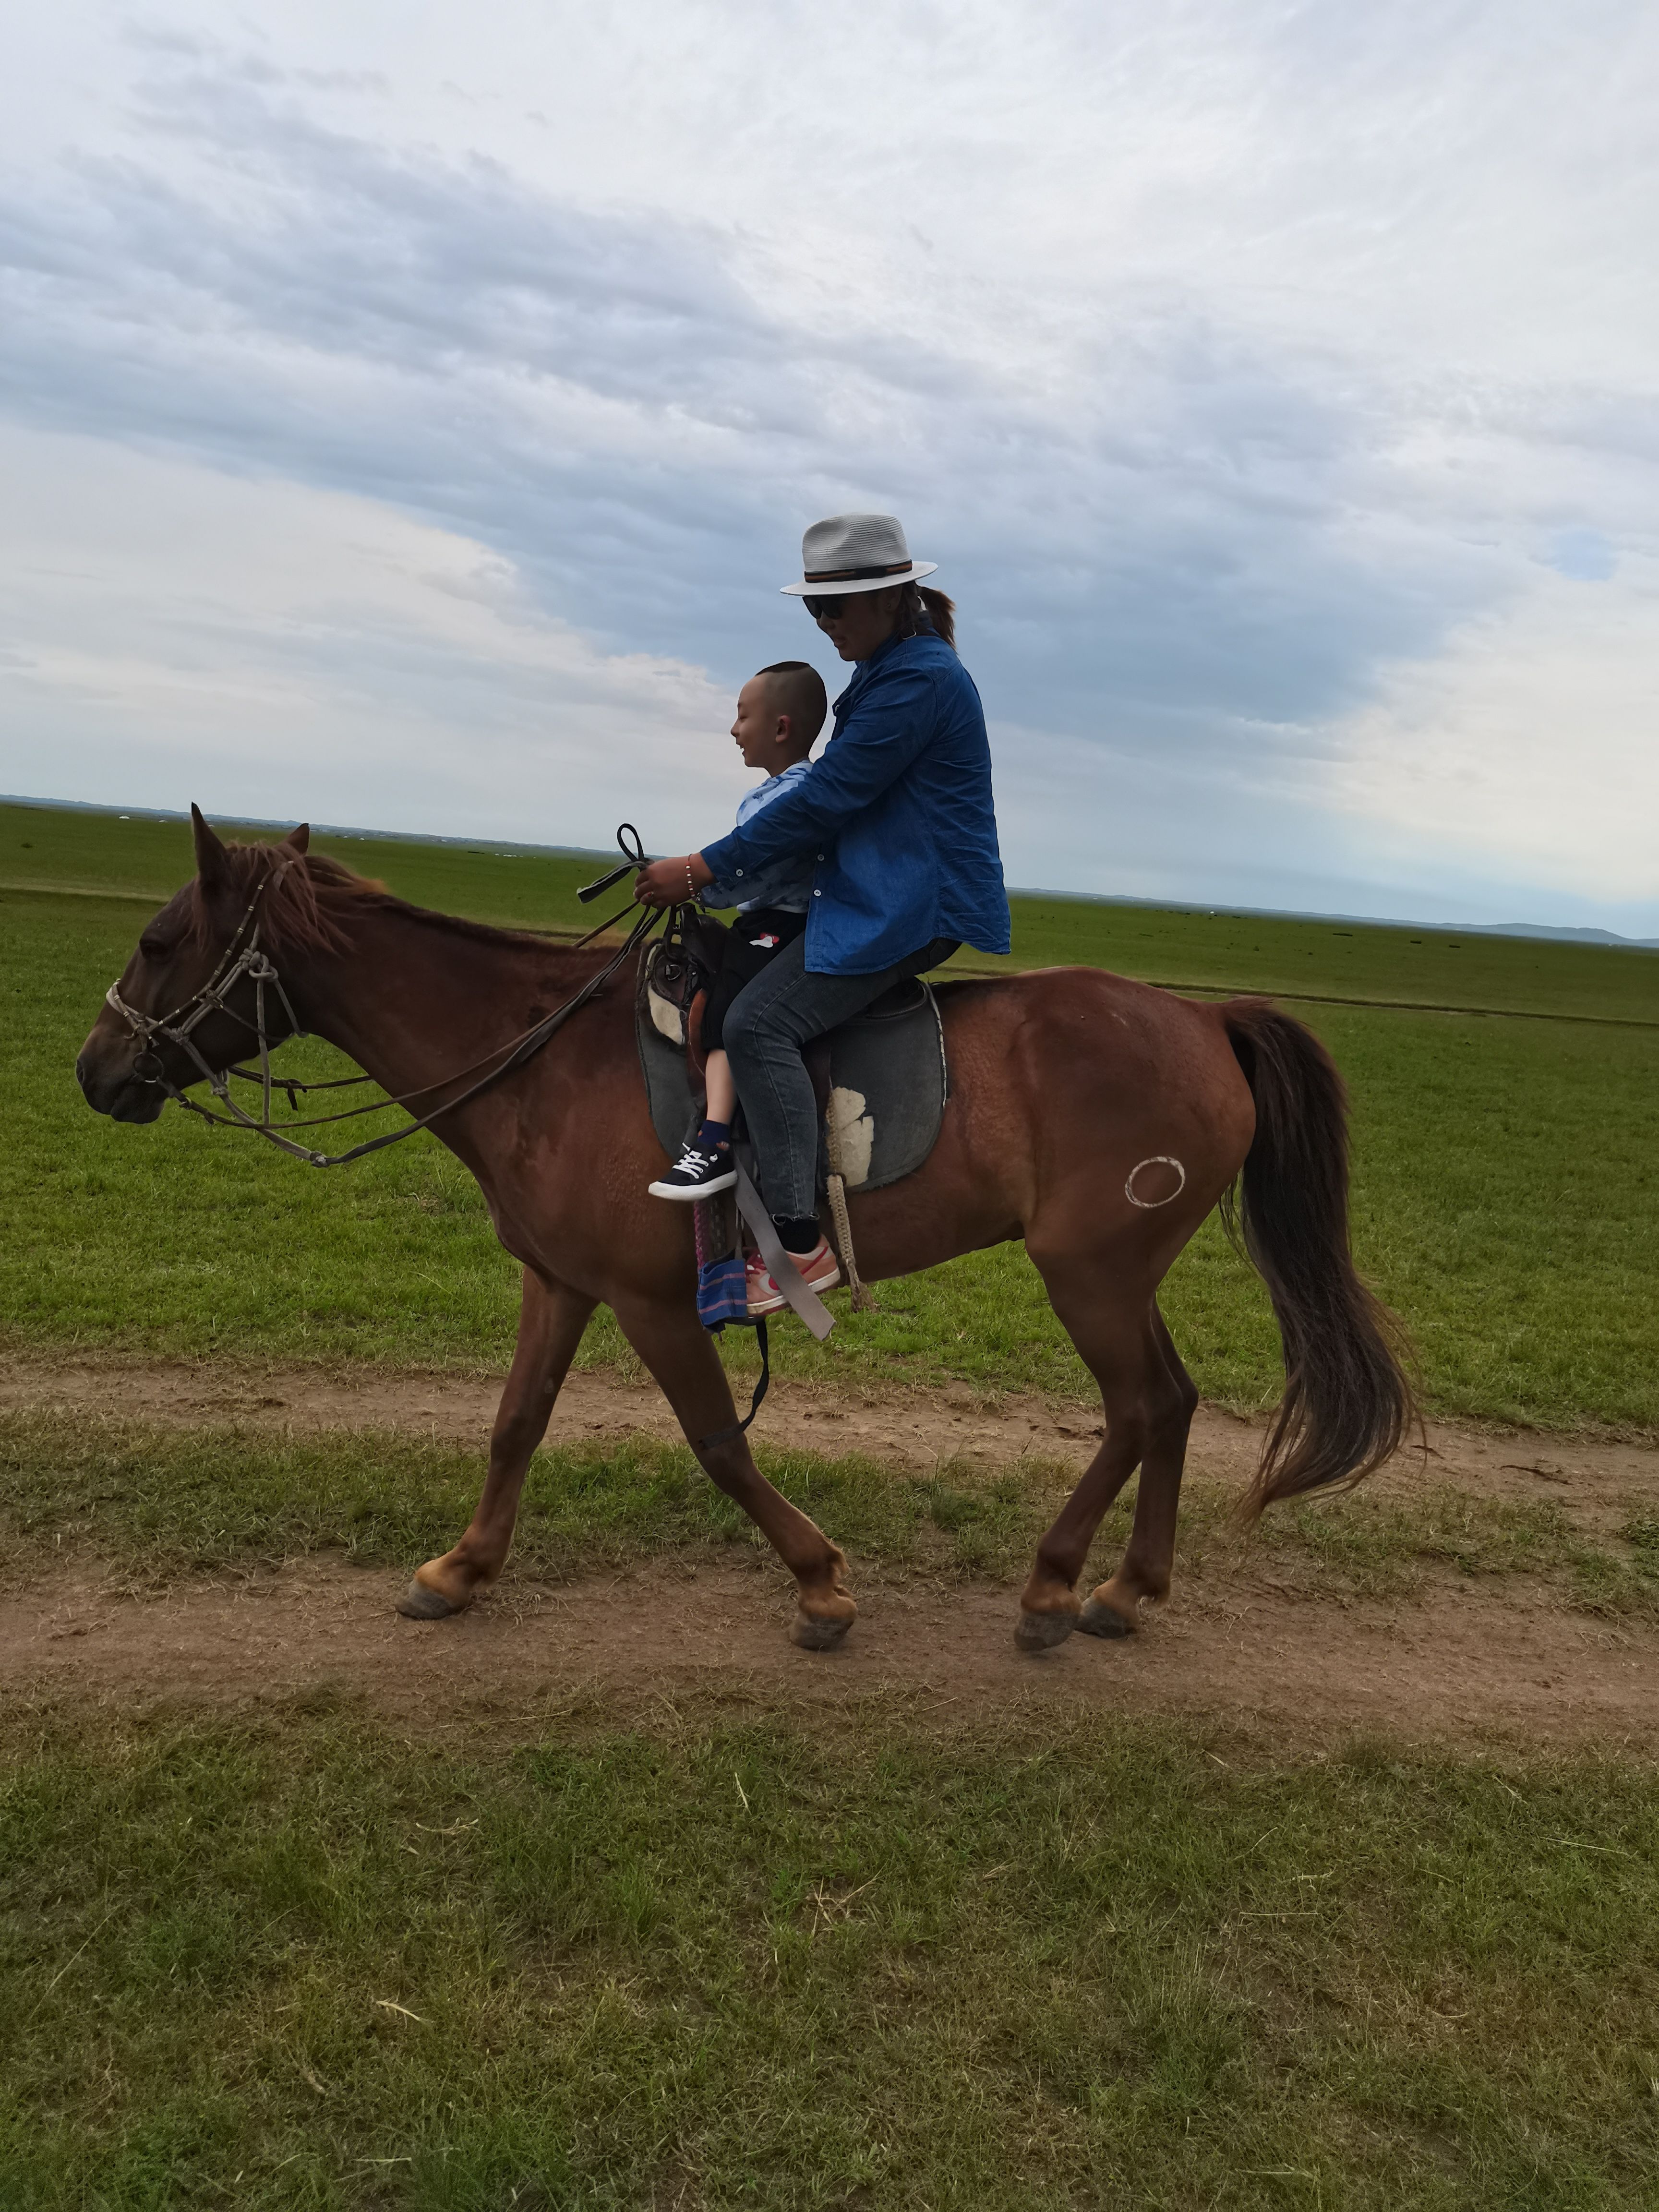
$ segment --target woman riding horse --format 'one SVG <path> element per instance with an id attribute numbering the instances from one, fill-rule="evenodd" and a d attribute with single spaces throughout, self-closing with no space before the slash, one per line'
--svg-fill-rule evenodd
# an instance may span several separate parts
<path id="1" fill-rule="evenodd" d="M 817 862 L 806 929 L 738 994 L 724 1018 L 724 1037 L 757 1158 L 758 1182 L 781 1243 L 811 1288 L 835 1281 L 837 1265 L 817 1222 L 818 1106 L 802 1056 L 806 1043 L 857 1014 L 893 985 L 940 963 L 964 940 L 986 953 L 1010 950 L 1009 915 L 997 842 L 988 743 L 979 693 L 955 653 L 951 600 L 920 583 L 938 564 L 912 562 L 900 522 L 887 514 L 844 514 L 813 524 L 803 538 L 803 581 L 787 586 L 856 674 L 835 704 L 835 731 L 823 755 L 789 791 L 702 852 L 653 862 L 640 872 L 635 893 L 643 904 L 663 906 L 717 885 L 736 903 L 746 876 L 791 855 L 811 854 Z M 750 1267 L 751 1310 L 779 1303 L 763 1262 Z"/>

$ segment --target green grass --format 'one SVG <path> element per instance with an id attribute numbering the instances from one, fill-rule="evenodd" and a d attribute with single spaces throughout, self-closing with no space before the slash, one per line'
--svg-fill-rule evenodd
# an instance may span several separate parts
<path id="1" fill-rule="evenodd" d="M 0 1528 L 6 1540 L 1 1580 L 26 1581 L 77 1555 L 108 1567 L 127 1584 L 167 1584 L 200 1571 L 243 1571 L 325 1549 L 360 1565 L 406 1569 L 450 1547 L 469 1520 L 485 1473 L 483 1454 L 392 1433 L 349 1430 L 295 1438 L 239 1428 L 159 1429 L 79 1413 L 0 1413 Z M 1659 1525 L 1638 1512 L 1610 1541 L 1588 1537 L 1557 1503 L 1495 1501 L 1438 1485 L 1406 1497 L 1367 1492 L 1277 1509 L 1246 1539 L 1232 1525 L 1233 1495 L 1200 1482 L 1185 1489 L 1176 1567 L 1177 1584 L 1210 1571 L 1231 1580 L 1267 1566 L 1310 1592 L 1408 1597 L 1438 1571 L 1466 1578 L 1525 1576 L 1559 1602 L 1610 1618 L 1659 1615 Z M 847 1549 L 854 1569 L 936 1579 L 992 1578 L 1013 1590 L 1028 1572 L 1035 1544 L 1075 1480 L 1066 1466 L 1029 1458 L 989 1471 L 951 1462 L 930 1475 L 902 1474 L 872 1459 L 777 1449 L 760 1443 L 763 1471 Z M 702 1475 L 687 1449 L 635 1437 L 589 1441 L 538 1453 L 528 1477 L 511 1571 L 520 1577 L 569 1580 L 656 1559 L 765 1549 L 754 1524 Z M 1104 1520 L 1085 1586 L 1108 1575 L 1127 1538 L 1133 1489 Z"/>
<path id="2" fill-rule="evenodd" d="M 501 925 L 586 928 L 614 910 L 618 897 L 584 908 L 575 897 L 576 888 L 605 872 L 606 862 L 590 855 L 511 850 L 486 842 L 465 845 L 318 834 L 312 848 L 328 853 L 363 875 L 384 880 L 398 895 L 438 910 L 464 913 Z M 189 824 L 81 811 L 0 805 L 0 885 L 72 891 L 161 904 L 195 874 Z M 280 833 L 219 823 L 223 836 L 264 839 Z"/>
<path id="3" fill-rule="evenodd" d="M 941 1734 L 877 1701 L 813 1728 L 685 1700 L 660 1727 L 621 1729 L 599 1700 L 529 1723 L 459 1709 L 420 1742 L 356 1710 L 345 1687 L 228 1716 L 14 1709 L 0 1721 L 0 2204 L 8 2212 L 163 2212 L 194 2205 L 458 2212 L 580 2207 L 1263 2208 L 1592 2212 L 1653 2205 L 1659 2132 L 1659 1776 L 1631 1759 L 1469 1759 L 1369 1745 L 1294 1763 L 1194 1729 L 1018 1711 L 977 1729 Z M 0 854 L 2 944 L 1 1328 L 10 1344 L 103 1353 L 493 1366 L 509 1343 L 516 1286 L 469 1180 L 428 1139 L 325 1178 L 170 1116 L 151 1131 L 114 1129 L 80 1104 L 70 1062 L 143 915 L 187 870 L 178 828 L 21 811 L 16 855 Z M 1358 1249 L 1418 1335 L 1433 1402 L 1475 1413 L 1656 1426 L 1656 1038 L 1643 1029 L 1309 1006 L 1355 1089 Z M 0 1533 L 14 1582 L 70 1558 L 149 1583 L 319 1552 L 400 1569 L 452 1542 L 477 1495 L 482 1455 L 398 1435 L 151 1429 L 92 1416 L 0 1418 Z M 1377 997 L 1467 999 L 1648 1018 L 1639 956 L 1450 943 L 1037 901 L 1017 915 L 1018 957 L 1088 958 L 1173 980 Z M 1659 1521 L 1643 1508 L 1593 1540 L 1555 1502 L 1515 1505 L 1437 1488 L 1299 1506 L 1268 1519 L 1242 1562 L 1312 1590 L 1401 1596 L 1450 1572 L 1610 1616 L 1659 1611 Z M 761 1446 L 766 1472 L 848 1546 L 856 1571 L 1016 1581 L 1069 1478 L 1041 1462 L 920 1476 Z M 883 1289 L 884 1310 L 817 1348 L 781 1329 L 784 1372 L 1078 1392 L 1084 1382 L 1022 1254 L 1004 1249 Z M 679 1449 L 632 1438 L 543 1452 L 532 1468 L 514 1571 L 557 1579 L 652 1559 L 731 1556 L 756 1535 Z M 1206 1389 L 1245 1403 L 1277 1395 L 1277 1355 L 1261 1291 L 1210 1225 L 1170 1283 L 1170 1318 Z M 337 848 L 413 896 L 497 918 L 567 926 L 588 862 L 373 844 Z M 1179 1575 L 1242 1571 L 1224 1494 L 1199 1485 L 1182 1515 Z M 1123 1541 L 1128 1499 L 1102 1529 L 1103 1564 Z M 607 1326 L 586 1356 L 624 1357 Z"/>
<path id="4" fill-rule="evenodd" d="M 1370 1745 L 1278 1769 L 1188 1729 L 1024 1715 L 972 1735 L 918 1734 L 878 1705 L 817 1732 L 690 1711 L 649 1732 L 574 1714 L 516 1751 L 457 1722 L 441 1740 L 415 1743 L 315 1694 L 256 1718 L 12 1717 L 0 1814 L 0 2197 L 10 2212 L 159 2212 L 208 2205 L 454 2212 L 577 2207 L 1273 2208 L 1591 2212 L 1650 2205 L 1659 2148 L 1659 1779 L 1612 1759 L 1462 1761 Z"/>
<path id="5" fill-rule="evenodd" d="M 1006 963 L 967 951 L 962 961 L 979 969 L 1081 963 L 1180 987 L 1285 993 L 1602 1018 L 1659 1024 L 1659 953 L 1437 930 L 1212 913 L 1024 894 L 1012 898 L 1013 951 Z M 319 836 L 313 844 L 416 902 L 496 922 L 574 927 L 610 912 L 614 900 L 585 910 L 574 899 L 575 886 L 602 872 L 594 857 L 372 837 Z M 0 805 L 0 884 L 124 894 L 163 901 L 194 872 L 188 824 L 85 811 Z"/>
<path id="6" fill-rule="evenodd" d="M 1659 951 L 1420 928 L 1164 908 L 1027 895 L 1013 898 L 1013 952 L 1006 962 L 964 953 L 962 960 L 983 968 L 1083 963 L 1182 988 L 1276 994 L 1659 1024 Z"/>
<path id="7" fill-rule="evenodd" d="M 504 1364 L 516 1316 L 517 1281 L 465 1173 L 427 1137 L 329 1176 L 172 1113 L 153 1129 L 121 1128 L 88 1115 L 72 1082 L 73 1054 L 137 935 L 142 904 L 40 890 L 0 893 L 0 1017 L 8 1044 L 0 1087 L 9 1139 L 0 1156 L 0 1336 L 11 1344 L 133 1357 L 197 1356 L 483 1368 Z M 1419 1349 L 1428 1403 L 1444 1412 L 1559 1426 L 1604 1423 L 1650 1432 L 1659 1426 L 1659 1029 L 1307 1005 L 1299 1008 L 1344 1066 L 1355 1103 L 1355 1238 L 1362 1263 L 1402 1314 Z M 791 1323 L 777 1331 L 781 1373 L 876 1384 L 964 1379 L 978 1386 L 1086 1396 L 1090 1386 L 1019 1247 L 1003 1247 L 884 1287 L 878 1316 L 847 1317 L 822 1349 Z M 1201 967 L 1196 980 L 1273 986 L 1300 932 L 1310 988 L 1341 983 L 1349 946 L 1323 924 L 1251 922 L 1054 901 L 1021 902 L 1016 916 L 1020 957 L 1108 957 L 1128 971 Z M 1177 1265 L 1164 1300 L 1178 1342 L 1206 1395 L 1242 1407 L 1272 1403 L 1281 1387 L 1276 1339 L 1262 1290 L 1211 1222 Z M 92 878 L 161 896 L 188 869 L 185 834 L 174 825 L 0 808 L 0 880 Z M 501 918 L 565 923 L 577 913 L 569 893 L 592 862 L 373 842 L 340 848 L 414 896 Z M 1567 1001 L 1639 1021 L 1654 1013 L 1659 957 L 1516 940 L 1474 939 L 1484 1003 Z M 1375 930 L 1350 940 L 1401 998 L 1432 988 L 1406 965 L 1401 933 Z M 1266 950 L 1197 957 L 1204 929 L 1259 935 Z M 584 1362 L 628 1361 L 613 1325 L 603 1316 L 588 1334 Z"/>

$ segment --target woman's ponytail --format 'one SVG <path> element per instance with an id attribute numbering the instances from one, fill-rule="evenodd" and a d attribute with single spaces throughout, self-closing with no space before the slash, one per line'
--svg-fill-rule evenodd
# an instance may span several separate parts
<path id="1" fill-rule="evenodd" d="M 902 585 L 895 635 L 902 638 L 932 633 L 955 650 L 954 603 L 945 592 L 913 582 Z"/>

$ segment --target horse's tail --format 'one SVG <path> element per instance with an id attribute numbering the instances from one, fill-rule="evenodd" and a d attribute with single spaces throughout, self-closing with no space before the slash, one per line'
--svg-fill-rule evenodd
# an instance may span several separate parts
<path id="1" fill-rule="evenodd" d="M 1267 1504 L 1340 1481 L 1357 1482 L 1395 1452 L 1416 1417 L 1412 1391 L 1394 1346 L 1402 1340 L 1399 1324 L 1357 1274 L 1349 1249 L 1347 1103 L 1340 1075 L 1322 1045 L 1306 1028 L 1263 1000 L 1238 1000 L 1220 1009 L 1231 1043 L 1255 1098 L 1257 1128 L 1242 1172 L 1242 1202 L 1230 1192 L 1222 1209 L 1231 1234 L 1241 1225 L 1244 1248 L 1267 1283 L 1282 1340 L 1286 1388 L 1243 1511 L 1253 1519 Z"/>

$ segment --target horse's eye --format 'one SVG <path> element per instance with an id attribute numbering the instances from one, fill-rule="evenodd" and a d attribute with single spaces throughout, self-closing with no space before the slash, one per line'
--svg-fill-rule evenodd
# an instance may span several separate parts
<path id="1" fill-rule="evenodd" d="M 168 940 L 159 935 L 147 933 L 141 937 L 139 948 L 142 954 L 148 958 L 158 960 L 166 957 L 172 948 Z"/>

